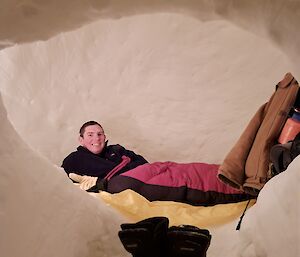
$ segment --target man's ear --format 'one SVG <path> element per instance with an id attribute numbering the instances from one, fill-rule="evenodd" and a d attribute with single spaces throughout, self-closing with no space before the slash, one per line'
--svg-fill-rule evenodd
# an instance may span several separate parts
<path id="1" fill-rule="evenodd" d="M 78 138 L 78 140 L 81 146 L 82 144 L 83 146 L 83 137 L 80 135 Z"/>

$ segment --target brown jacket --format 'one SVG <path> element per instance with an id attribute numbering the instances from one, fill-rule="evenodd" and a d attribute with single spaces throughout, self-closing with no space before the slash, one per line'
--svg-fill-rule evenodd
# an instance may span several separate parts
<path id="1" fill-rule="evenodd" d="M 277 84 L 275 91 L 268 102 L 261 106 L 253 117 L 244 131 L 236 143 L 226 157 L 219 169 L 218 178 L 225 183 L 253 195 L 257 195 L 270 177 L 269 172 L 269 158 L 270 148 L 275 144 L 290 111 L 296 99 L 299 86 L 297 81 L 294 78 L 291 73 L 287 73 L 282 81 Z"/>

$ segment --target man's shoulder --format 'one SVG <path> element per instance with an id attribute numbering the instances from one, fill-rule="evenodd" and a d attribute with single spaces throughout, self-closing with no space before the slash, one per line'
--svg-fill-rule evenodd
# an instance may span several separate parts
<path id="1" fill-rule="evenodd" d="M 66 156 L 63 160 L 63 164 L 68 163 L 73 160 L 76 159 L 76 158 L 78 155 L 76 151 L 75 151 L 73 152 L 72 152 Z"/>
<path id="2" fill-rule="evenodd" d="M 76 150 L 67 155 L 64 160 L 71 159 L 75 158 L 83 154 L 85 152 L 81 149 L 80 145 Z"/>

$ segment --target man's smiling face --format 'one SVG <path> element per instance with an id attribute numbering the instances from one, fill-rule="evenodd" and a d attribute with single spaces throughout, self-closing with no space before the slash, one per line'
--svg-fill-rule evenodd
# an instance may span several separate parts
<path id="1" fill-rule="evenodd" d="M 79 137 L 79 141 L 82 146 L 86 148 L 91 152 L 95 154 L 97 154 L 101 153 L 105 145 L 105 141 L 106 137 L 102 128 L 98 125 L 91 125 L 86 127 L 84 132 L 82 136 Z"/>

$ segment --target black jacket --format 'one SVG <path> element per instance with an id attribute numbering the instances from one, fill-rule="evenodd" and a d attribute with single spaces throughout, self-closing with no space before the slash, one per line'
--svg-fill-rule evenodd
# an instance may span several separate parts
<path id="1" fill-rule="evenodd" d="M 80 175 L 84 175 L 93 176 L 100 178 L 104 178 L 109 171 L 122 162 L 122 156 L 124 155 L 130 158 L 132 160 L 126 166 L 119 171 L 116 175 L 124 172 L 134 168 L 140 165 L 147 163 L 147 161 L 140 155 L 135 154 L 134 152 L 126 149 L 120 145 L 112 145 L 106 146 L 100 154 L 95 154 L 91 152 L 87 149 L 81 146 L 77 147 L 77 151 L 73 152 L 66 157 L 63 161 L 62 166 L 68 175 L 70 173 L 75 173 Z"/>

